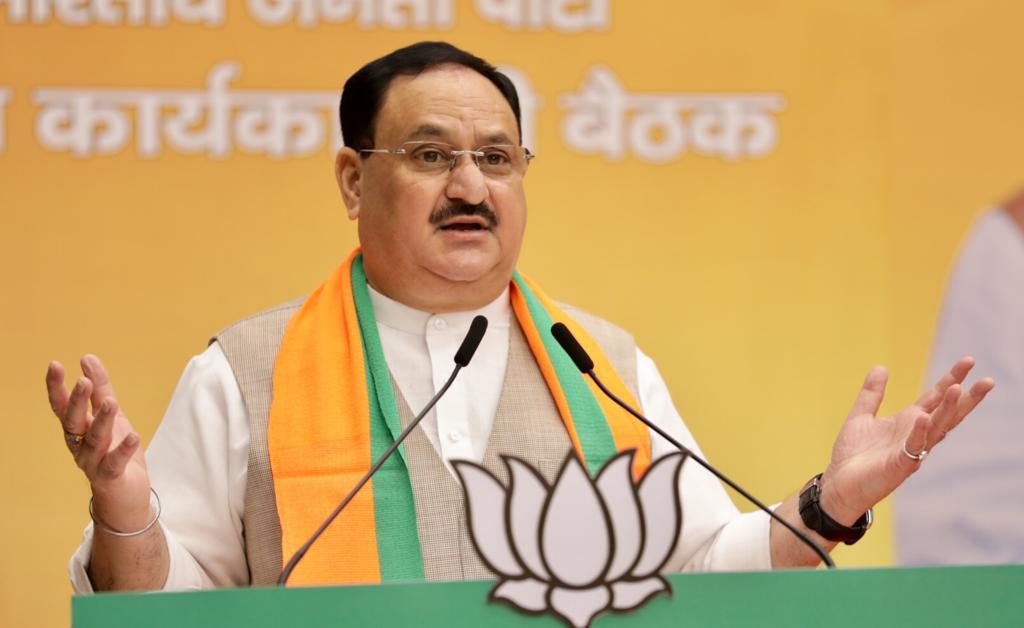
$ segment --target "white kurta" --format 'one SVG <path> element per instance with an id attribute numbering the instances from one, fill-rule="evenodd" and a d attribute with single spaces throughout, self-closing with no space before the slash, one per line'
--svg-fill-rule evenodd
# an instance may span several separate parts
<path id="1" fill-rule="evenodd" d="M 249 441 L 248 418 L 239 386 L 219 345 L 214 343 L 202 354 L 190 360 L 146 454 L 151 483 L 163 502 L 162 524 L 168 544 L 170 564 L 165 591 L 248 585 L 249 580 L 242 527 Z M 423 407 L 448 378 L 454 365 L 453 357 L 476 314 L 489 318 L 488 330 L 472 361 L 431 413 L 426 416 L 420 426 L 445 462 L 458 458 L 481 462 L 497 410 L 508 358 L 509 333 L 513 318 L 507 292 L 479 311 L 430 315 L 410 308 L 370 290 L 386 361 L 403 396 L 414 411 Z M 680 482 L 684 518 L 680 539 L 666 570 L 733 570 L 770 568 L 769 519 L 764 513 L 740 514 L 716 479 L 692 462 L 685 465 Z M 651 359 L 637 350 L 639 401 L 647 417 L 698 454 L 697 444 L 675 410 L 668 389 Z M 90 523 L 70 564 L 71 583 L 78 593 L 93 590 L 86 573 L 93 531 Z M 652 458 L 676 451 L 672 445 L 652 432 Z M 343 514 L 333 525 L 345 525 Z M 325 505 L 325 517 L 333 506 Z"/>

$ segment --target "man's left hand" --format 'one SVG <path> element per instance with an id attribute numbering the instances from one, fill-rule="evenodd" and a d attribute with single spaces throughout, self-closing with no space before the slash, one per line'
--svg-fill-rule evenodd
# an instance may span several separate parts
<path id="1" fill-rule="evenodd" d="M 844 525 L 851 525 L 868 509 L 887 496 L 922 465 L 924 456 L 919 460 L 912 457 L 932 450 L 979 404 L 995 385 L 990 377 L 975 382 L 966 393 L 961 385 L 974 365 L 974 358 L 964 356 L 940 380 L 914 403 L 890 417 L 876 417 L 883 399 L 888 375 L 885 367 L 875 367 L 867 376 L 850 413 L 841 428 L 833 447 L 831 460 L 821 479 L 821 508 L 833 518 Z"/>

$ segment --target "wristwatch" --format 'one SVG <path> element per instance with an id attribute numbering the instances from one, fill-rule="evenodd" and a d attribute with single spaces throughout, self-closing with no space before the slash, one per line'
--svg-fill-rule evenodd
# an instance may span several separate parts
<path id="1" fill-rule="evenodd" d="M 873 523 L 873 510 L 869 508 L 851 527 L 844 526 L 833 519 L 820 508 L 820 480 L 823 474 L 818 474 L 809 481 L 802 491 L 799 498 L 799 510 L 803 523 L 810 529 L 829 541 L 842 542 L 848 545 L 854 544 L 863 536 Z"/>

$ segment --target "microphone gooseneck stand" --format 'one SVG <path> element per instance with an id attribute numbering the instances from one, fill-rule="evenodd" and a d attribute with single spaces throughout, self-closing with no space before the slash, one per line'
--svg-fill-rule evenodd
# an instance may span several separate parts
<path id="1" fill-rule="evenodd" d="M 567 327 L 559 322 L 552 326 L 551 333 L 569 356 L 580 371 L 592 379 L 603 393 L 628 412 L 726 484 L 787 529 L 819 556 L 829 569 L 835 569 L 835 565 L 828 553 L 803 532 L 778 515 L 759 500 L 710 464 L 623 401 L 609 390 L 594 373 L 594 363 Z"/>
<path id="2" fill-rule="evenodd" d="M 487 327 L 487 318 L 478 315 L 473 320 L 467 333 L 454 358 L 456 365 L 447 381 L 422 410 L 399 435 L 377 461 L 312 535 L 292 556 L 282 571 L 277 582 L 277 586 L 285 586 L 291 574 L 313 544 L 331 524 L 362 488 L 402 443 L 451 386 L 461 369 L 468 365 L 483 337 Z"/>

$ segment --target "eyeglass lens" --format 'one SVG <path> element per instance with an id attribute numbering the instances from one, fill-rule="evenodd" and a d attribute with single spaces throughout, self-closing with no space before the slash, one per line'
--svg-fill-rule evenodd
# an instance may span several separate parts
<path id="1" fill-rule="evenodd" d="M 512 145 L 494 145 L 480 147 L 474 150 L 457 150 L 449 144 L 430 142 L 406 142 L 402 146 L 406 160 L 417 171 L 435 173 L 453 168 L 458 157 L 464 154 L 473 159 L 484 174 L 494 176 L 506 176 L 525 173 L 528 164 L 527 151 L 524 147 Z"/>

